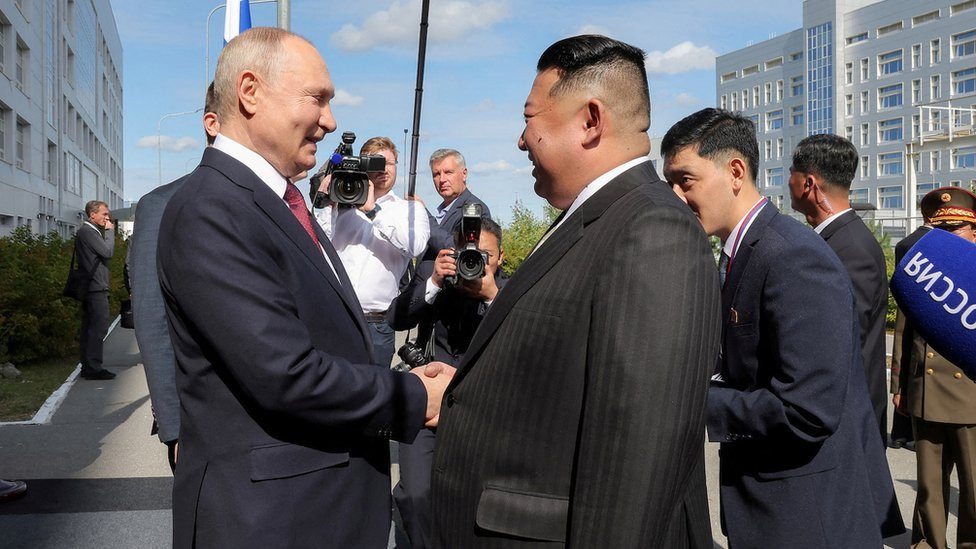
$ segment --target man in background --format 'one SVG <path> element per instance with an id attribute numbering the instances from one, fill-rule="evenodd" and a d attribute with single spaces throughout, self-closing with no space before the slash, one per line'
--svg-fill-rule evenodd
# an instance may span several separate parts
<path id="1" fill-rule="evenodd" d="M 458 150 L 442 148 L 434 151 L 431 156 L 429 162 L 435 189 L 443 200 L 430 216 L 430 238 L 427 250 L 423 256 L 424 260 L 435 260 L 440 250 L 452 247 L 454 243 L 453 229 L 461 218 L 462 205 L 469 203 L 481 204 L 483 216 L 491 218 L 490 210 L 487 205 L 470 191 L 467 186 L 468 171 L 464 157 Z"/>
<path id="2" fill-rule="evenodd" d="M 135 334 L 143 364 L 152 405 L 153 417 L 153 432 L 168 449 L 168 457 L 171 469 L 175 471 L 179 432 L 179 405 L 175 377 L 176 367 L 174 353 L 166 319 L 165 307 L 157 273 L 156 254 L 160 222 L 169 199 L 184 183 L 186 175 L 145 195 L 138 202 L 134 229 L 129 241 L 127 262 L 131 283 Z M 216 114 L 216 101 L 213 82 L 206 91 L 203 121 L 208 146 L 212 145 L 219 130 Z"/>
<path id="3" fill-rule="evenodd" d="M 108 292 L 110 285 L 110 273 L 108 264 L 114 253 L 115 241 L 114 227 L 107 204 L 101 201 L 93 200 L 87 203 L 85 207 L 86 220 L 76 233 L 74 246 L 80 269 L 90 275 L 87 294 L 82 302 L 82 311 L 83 315 L 80 336 L 80 346 L 81 378 L 91 380 L 112 380 L 117 376 L 103 367 L 103 341 L 108 331 L 109 319 L 109 307 Z"/>
<path id="4" fill-rule="evenodd" d="M 829 134 L 820 134 L 808 137 L 799 142 L 794 151 L 790 171 L 789 186 L 793 209 L 805 216 L 807 222 L 827 243 L 841 261 L 853 284 L 857 317 L 859 323 L 862 364 L 881 438 L 880 443 L 886 447 L 888 393 L 886 381 L 887 374 L 885 341 L 886 333 L 885 328 L 888 300 L 888 281 L 884 254 L 874 235 L 852 208 L 849 201 L 851 183 L 856 173 L 859 159 L 857 150 L 846 138 Z"/>
<path id="5" fill-rule="evenodd" d="M 399 292 L 399 283 L 412 259 L 421 255 L 426 248 L 430 231 L 428 217 L 422 203 L 412 199 L 402 199 L 392 191 L 396 182 L 398 153 L 394 143 L 388 137 L 373 137 L 362 144 L 360 155 L 382 155 L 385 160 L 385 169 L 381 172 L 369 172 L 368 195 L 365 203 L 359 207 L 341 206 L 331 203 L 316 212 L 316 218 L 335 248 L 350 278 L 369 328 L 373 346 L 374 357 L 381 366 L 387 367 L 391 365 L 394 352 L 394 332 L 386 322 L 386 311 Z M 319 190 L 327 193 L 330 180 L 327 176 Z"/>

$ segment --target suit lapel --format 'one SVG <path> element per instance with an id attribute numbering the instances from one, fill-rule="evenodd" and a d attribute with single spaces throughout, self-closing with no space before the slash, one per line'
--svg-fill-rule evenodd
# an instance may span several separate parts
<path id="1" fill-rule="evenodd" d="M 521 264 L 492 304 L 473 337 L 451 386 L 458 384 L 468 370 L 468 366 L 494 334 L 517 302 L 528 291 L 579 241 L 588 225 L 603 214 L 613 203 L 638 186 L 657 179 L 649 162 L 645 162 L 625 172 L 611 181 L 585 202 L 556 229 L 541 247 L 535 251 Z"/>
<path id="2" fill-rule="evenodd" d="M 723 324 L 723 329 L 730 319 L 730 315 L 736 314 L 730 309 L 738 290 L 741 279 L 749 260 L 752 251 L 765 229 L 778 214 L 775 207 L 767 202 L 756 216 L 752 224 L 748 229 L 732 260 L 731 270 L 728 274 L 726 282 L 722 290 L 722 309 L 726 314 Z"/>
<path id="3" fill-rule="evenodd" d="M 852 222 L 857 215 L 852 209 L 851 211 L 846 212 L 834 220 L 826 227 L 821 231 L 820 235 L 824 240 L 828 240 L 838 231 L 843 227 Z"/>

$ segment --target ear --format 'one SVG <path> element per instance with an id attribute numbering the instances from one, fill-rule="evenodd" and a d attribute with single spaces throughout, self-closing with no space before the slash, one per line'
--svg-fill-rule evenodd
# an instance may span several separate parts
<path id="1" fill-rule="evenodd" d="M 748 171 L 744 160 L 738 157 L 732 157 L 728 162 L 728 168 L 730 175 L 732 178 L 732 189 L 737 194 L 741 189 L 744 186 Z"/>
<path id="2" fill-rule="evenodd" d="M 240 75 L 238 79 L 237 94 L 240 108 L 242 112 L 248 115 L 255 115 L 257 108 L 257 102 L 256 97 L 260 85 L 256 74 L 250 70 L 245 70 Z"/>
<path id="3" fill-rule="evenodd" d="M 601 136 L 606 130 L 608 119 L 606 108 L 600 99 L 590 98 L 584 105 L 581 110 L 583 126 L 583 135 L 582 144 L 584 148 L 588 148 L 598 143 Z"/>

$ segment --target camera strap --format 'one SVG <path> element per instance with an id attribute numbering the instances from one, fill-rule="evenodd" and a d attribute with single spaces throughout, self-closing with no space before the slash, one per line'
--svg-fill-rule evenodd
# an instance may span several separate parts
<path id="1" fill-rule="evenodd" d="M 434 359 L 434 336 L 433 338 L 434 324 L 432 321 L 421 322 L 417 329 L 417 337 L 414 343 L 419 347 L 423 347 L 424 349 L 425 357 L 428 362 Z"/>

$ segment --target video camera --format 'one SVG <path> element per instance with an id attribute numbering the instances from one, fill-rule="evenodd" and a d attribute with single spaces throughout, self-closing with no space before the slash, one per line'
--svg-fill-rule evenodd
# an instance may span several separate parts
<path id="1" fill-rule="evenodd" d="M 480 240 L 482 211 L 482 206 L 477 203 L 467 203 L 462 206 L 462 217 L 459 225 L 459 246 L 464 246 L 454 251 L 454 255 L 457 275 L 445 277 L 447 284 L 456 285 L 459 279 L 466 280 L 475 280 L 484 276 L 488 260 L 487 252 L 477 247 Z"/>
<path id="2" fill-rule="evenodd" d="M 368 155 L 354 156 L 352 145 L 357 138 L 354 132 L 343 132 L 340 143 L 324 168 L 310 178 L 310 190 L 315 208 L 323 208 L 330 202 L 340 206 L 350 206 L 357 207 L 367 203 L 369 184 L 368 172 L 382 172 L 385 168 L 386 158 L 381 155 Z M 322 179 L 331 174 L 332 178 L 327 194 L 318 190 Z"/>

